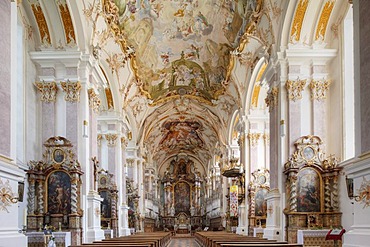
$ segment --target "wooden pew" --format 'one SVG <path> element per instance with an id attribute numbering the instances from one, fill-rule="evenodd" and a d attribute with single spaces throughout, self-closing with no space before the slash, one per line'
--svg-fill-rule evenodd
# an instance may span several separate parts
<path id="1" fill-rule="evenodd" d="M 95 247 L 99 246 L 104 247 L 114 247 L 121 246 L 126 247 L 130 246 L 135 247 L 163 247 L 167 246 L 168 242 L 170 241 L 171 235 L 169 232 L 156 232 L 152 233 L 143 233 L 115 238 L 99 241 L 94 241 L 93 243 L 89 243 L 80 245 L 69 246 L 72 247 Z"/>
<path id="2" fill-rule="evenodd" d="M 238 235 L 233 233 L 221 232 L 214 233 L 212 232 L 197 232 L 195 235 L 197 242 L 201 245 L 207 247 L 251 247 L 255 246 L 260 247 L 264 246 L 271 247 L 302 247 L 302 244 L 289 244 L 286 242 L 278 242 L 275 240 L 269 240 L 261 238 L 246 236 Z"/>

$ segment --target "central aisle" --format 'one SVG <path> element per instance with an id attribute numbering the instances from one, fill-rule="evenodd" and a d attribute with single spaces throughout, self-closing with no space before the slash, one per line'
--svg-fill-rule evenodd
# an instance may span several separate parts
<path id="1" fill-rule="evenodd" d="M 168 246 L 169 247 L 200 247 L 200 246 L 195 240 L 195 238 L 172 238 Z"/>

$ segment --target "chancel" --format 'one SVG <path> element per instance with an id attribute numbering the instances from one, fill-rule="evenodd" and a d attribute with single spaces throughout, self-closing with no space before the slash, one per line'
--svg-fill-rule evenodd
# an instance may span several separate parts
<path id="1" fill-rule="evenodd" d="M 355 0 L 58 0 L 0 0 L 0 127 L 0 246 L 96 246 L 254 246 L 370 246 L 370 88 L 368 80 L 370 71 L 369 1 Z"/>

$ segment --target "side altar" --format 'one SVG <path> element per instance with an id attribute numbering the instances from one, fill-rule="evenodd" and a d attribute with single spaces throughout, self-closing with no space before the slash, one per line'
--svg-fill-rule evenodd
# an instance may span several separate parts
<path id="1" fill-rule="evenodd" d="M 298 232 L 301 230 L 341 228 L 341 218 L 342 214 L 339 210 L 339 189 L 338 182 L 341 168 L 337 166 L 337 159 L 333 156 L 325 157 L 322 148 L 323 143 L 319 137 L 310 135 L 299 138 L 295 143 L 296 150 L 285 165 L 284 173 L 286 176 L 287 208 L 284 209 L 287 223 L 286 232 L 287 239 L 289 243 L 297 243 L 298 237 Z"/>
<path id="2" fill-rule="evenodd" d="M 70 236 L 72 246 L 81 244 L 82 240 L 82 235 L 81 220 L 83 213 L 80 204 L 81 184 L 81 176 L 83 173 L 79 163 L 75 158 L 73 146 L 70 141 L 65 138 L 60 136 L 48 138 L 44 144 L 43 160 L 29 162 L 29 169 L 27 172 L 27 177 L 29 184 L 28 193 L 27 216 L 27 235 L 37 238 L 46 225 L 52 229 L 57 229 L 61 232 L 70 232 L 66 235 Z"/>

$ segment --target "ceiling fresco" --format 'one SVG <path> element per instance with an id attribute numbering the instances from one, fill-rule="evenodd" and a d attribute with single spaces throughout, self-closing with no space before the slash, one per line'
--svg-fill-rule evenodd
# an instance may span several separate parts
<path id="1" fill-rule="evenodd" d="M 199 133 L 202 129 L 200 123 L 195 121 L 191 122 L 192 121 L 169 121 L 171 122 L 166 122 L 162 128 L 162 133 L 164 133 L 163 137 L 159 144 L 160 144 L 159 149 L 172 149 L 176 147 L 187 150 L 193 150 L 196 148 L 201 148 L 204 146 L 204 142 L 201 138 Z"/>
<path id="2" fill-rule="evenodd" d="M 276 0 L 106 0 L 57 1 L 31 0 L 21 2 L 24 14 L 30 17 L 33 30 L 49 30 L 48 36 L 34 32 L 34 38 L 37 49 L 41 51 L 54 48 L 59 51 L 73 51 L 79 49 L 92 55 L 92 59 L 97 62 L 106 81 L 102 84 L 92 78 L 90 87 L 95 89 L 101 100 L 100 114 L 106 118 L 119 116 L 123 118 L 131 137 L 128 146 L 137 146 L 145 150 L 148 160 L 159 167 L 168 165 L 169 161 L 180 154 L 193 160 L 196 165 L 205 169 L 215 154 L 228 148 L 230 127 L 234 114 L 245 109 L 248 90 L 255 88 L 249 84 L 255 68 L 263 56 L 267 62 L 271 51 L 271 44 L 275 43 L 274 26 L 279 26 L 282 1 Z M 256 87 L 252 96 L 252 107 L 263 110 L 265 94 L 263 88 Z M 76 24 L 81 19 L 83 29 L 71 26 Z M 32 10 L 34 4 L 37 8 L 37 14 Z M 60 21 L 53 18 L 59 13 Z M 263 72 L 259 72 L 258 79 L 262 76 Z"/>
<path id="3" fill-rule="evenodd" d="M 210 102 L 215 99 L 226 90 L 221 83 L 225 80 L 230 58 L 230 52 L 238 46 L 238 42 L 246 27 L 248 19 L 257 5 L 256 1 L 241 0 L 237 1 L 229 0 L 149 0 L 105 0 L 106 19 L 112 23 L 112 19 L 116 24 L 115 28 L 120 29 L 116 34 L 123 35 L 127 46 L 135 51 L 135 58 L 136 66 L 141 69 L 136 75 L 143 91 L 154 102 L 176 95 L 189 95 L 201 98 Z"/>

